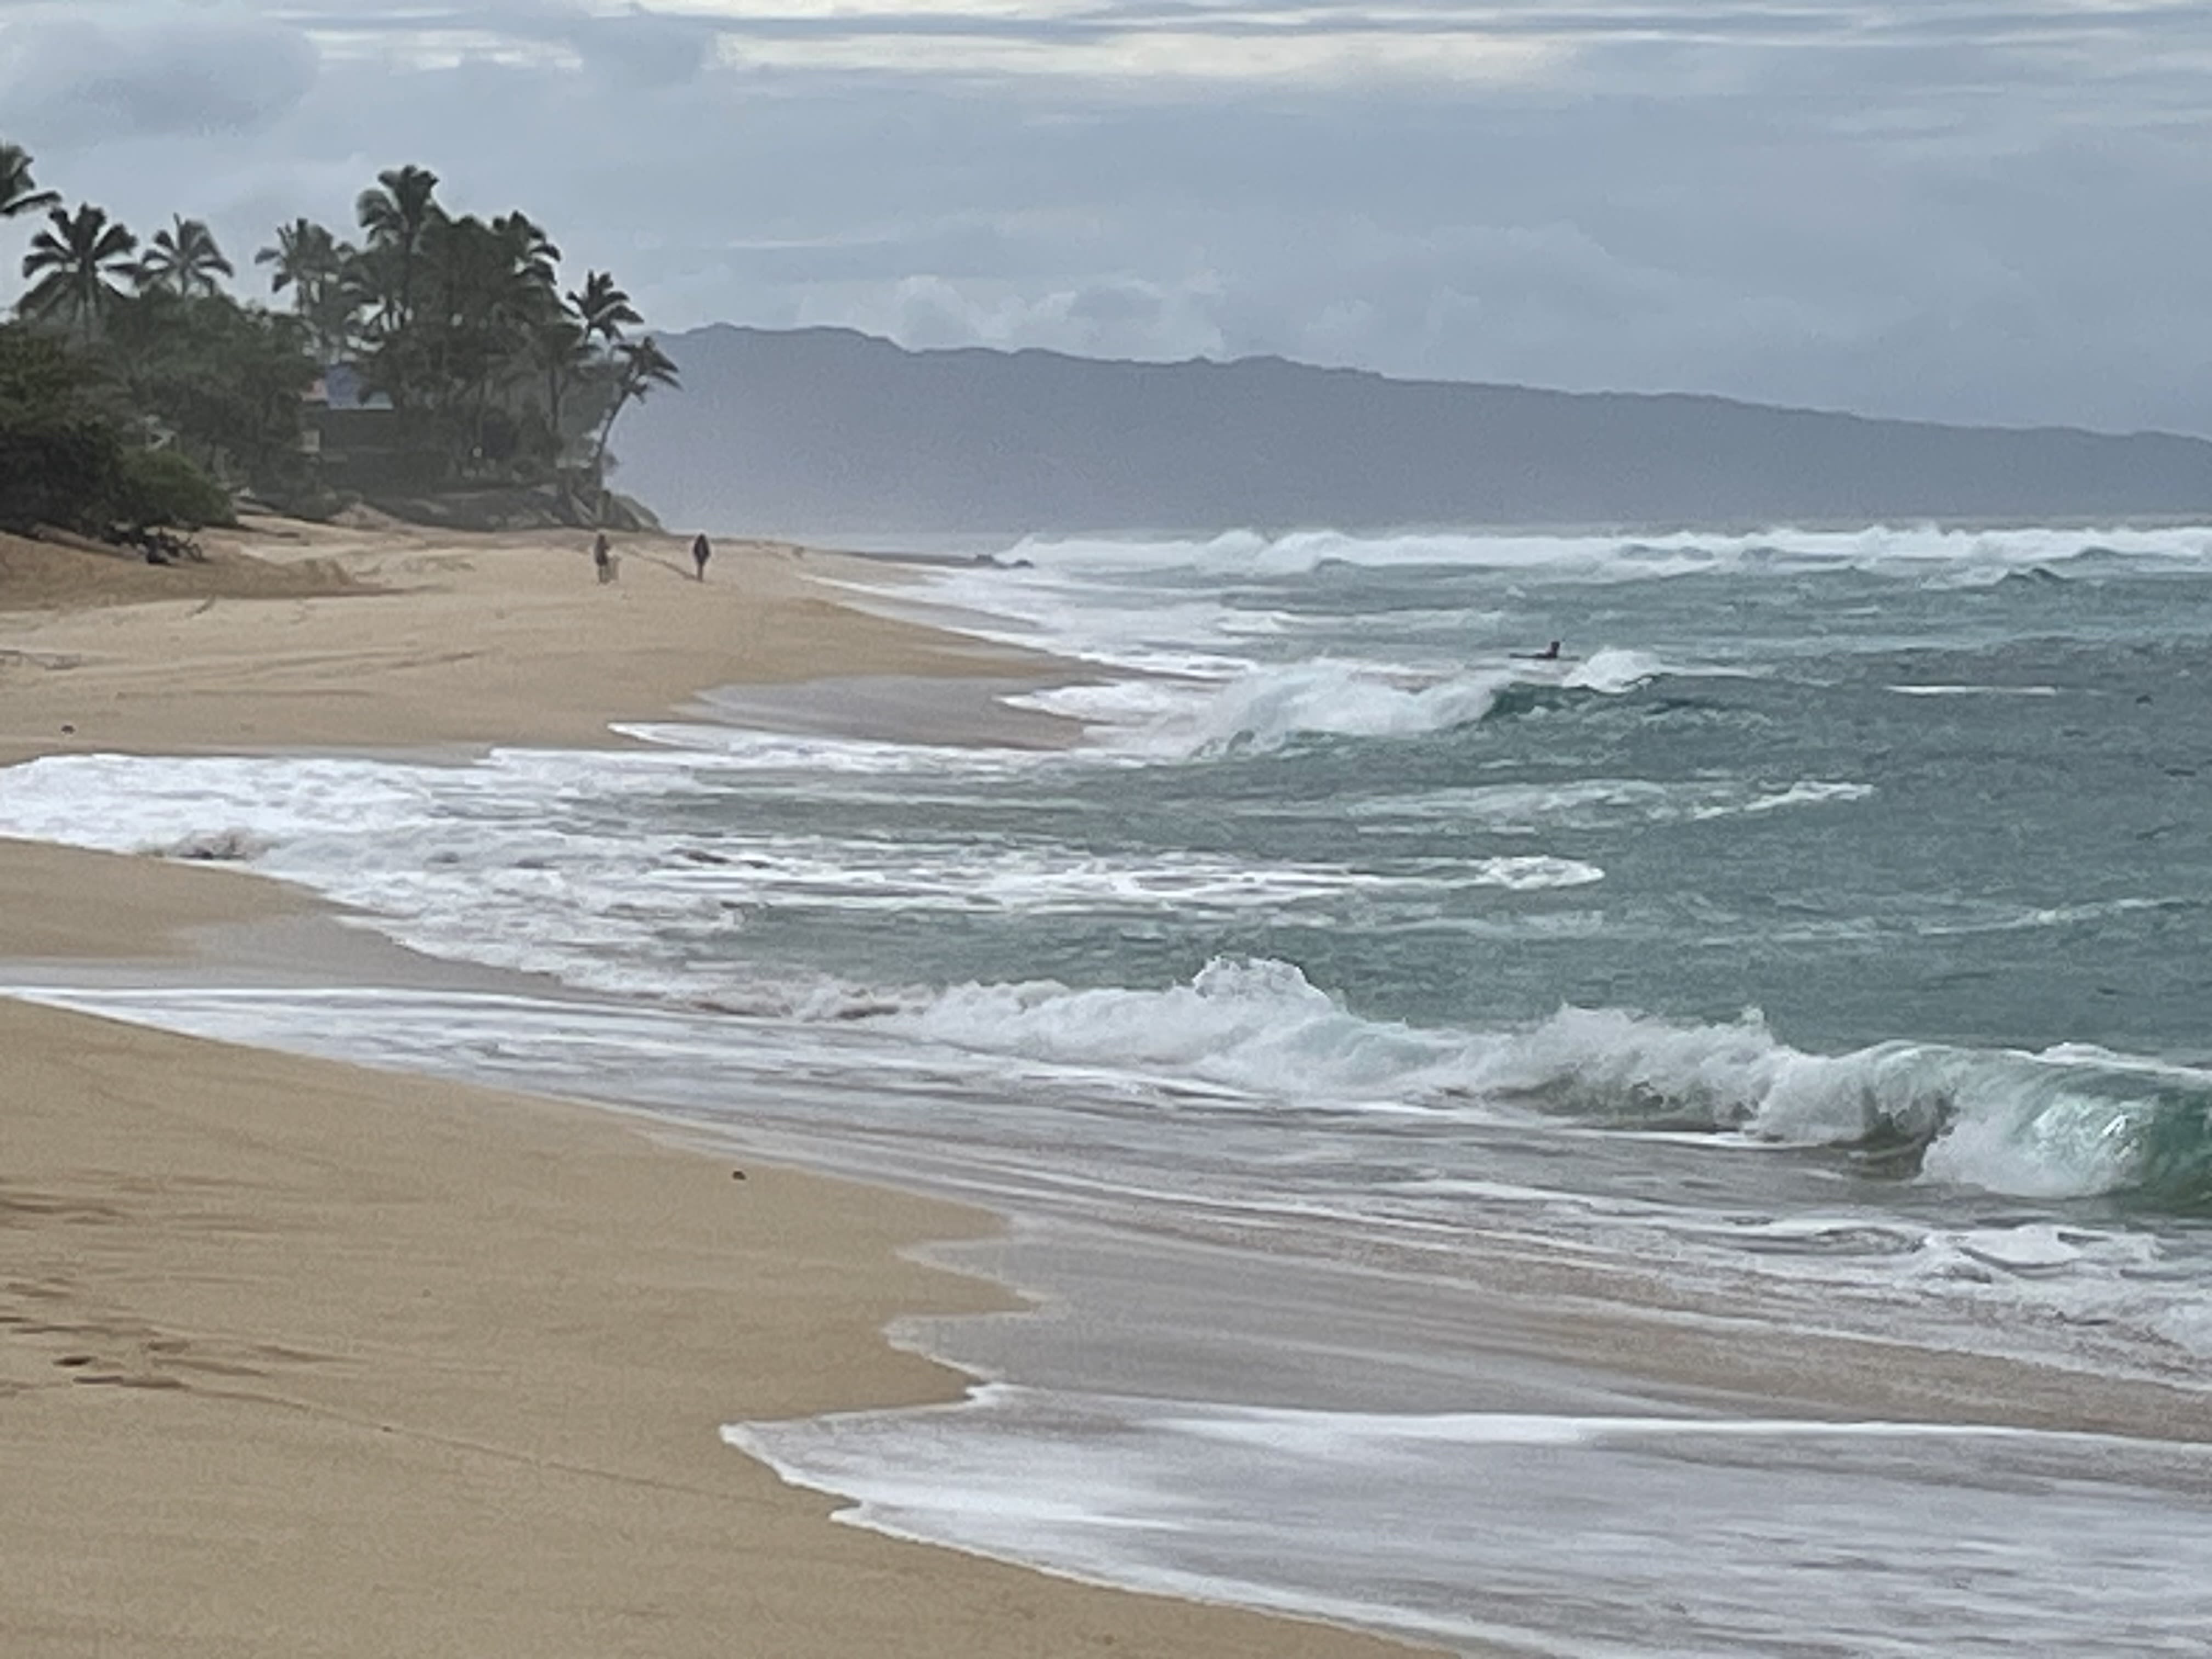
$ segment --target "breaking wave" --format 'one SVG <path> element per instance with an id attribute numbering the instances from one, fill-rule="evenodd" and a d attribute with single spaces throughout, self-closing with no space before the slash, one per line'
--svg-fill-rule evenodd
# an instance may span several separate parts
<path id="1" fill-rule="evenodd" d="M 1939 582 L 1998 580 L 2008 575 L 2049 578 L 2068 562 L 2114 562 L 2198 570 L 2212 567 L 2212 526 L 2081 530 L 2051 528 L 1974 529 L 1899 524 L 1838 532 L 1779 526 L 1738 534 L 1691 531 L 1655 535 L 1506 533 L 1445 532 L 1357 534 L 1316 529 L 1271 537 L 1248 529 L 1200 539 L 1115 540 L 1031 538 L 1012 551 L 1042 571 L 1188 571 L 1223 579 L 1289 577 L 1337 564 L 1372 568 L 1437 568 L 1491 570 L 1524 580 L 1640 580 L 1705 574 L 1799 574 L 1838 568 Z"/>
<path id="2" fill-rule="evenodd" d="M 1285 962 L 1219 958 L 1185 984 L 1162 989 L 1074 988 L 1053 981 L 958 986 L 883 1021 L 914 1037 L 1052 1064 L 1118 1069 L 1205 1083 L 1276 1102 L 1543 1112 L 1615 1127 L 1702 1132 L 1785 1146 L 1851 1149 L 1873 1171 L 2051 1200 L 2125 1193 L 2178 1211 L 2212 1208 L 2212 1073 L 2080 1047 L 2027 1053 L 1894 1042 L 1836 1055 L 1803 1052 L 1778 1041 L 1756 1012 L 1723 1025 L 1681 1025 L 1615 1010 L 1565 1009 L 1533 1029 L 1487 1033 L 1425 1029 L 1361 1018 Z"/>
<path id="3" fill-rule="evenodd" d="M 240 860 L 359 908 L 404 944 L 487 965 L 553 973 L 578 986 L 805 1020 L 857 1021 L 966 1050 L 1236 1091 L 1269 1103 L 1552 1115 L 1600 1125 L 1850 1150 L 1866 1170 L 2042 1199 L 2123 1193 L 2178 1211 L 2212 1211 L 2212 1073 L 2083 1048 L 2002 1052 L 1897 1041 L 1836 1055 L 1804 1052 L 1778 1040 L 1756 1013 L 1718 1026 L 1674 1024 L 1616 1010 L 1567 1008 L 1534 1027 L 1502 1030 L 1427 1029 L 1362 1017 L 1284 961 L 1218 959 L 1182 986 L 1077 989 L 1053 981 L 931 987 L 752 982 L 713 945 L 764 905 L 788 911 L 1169 914 L 1232 918 L 1332 902 L 1424 907 L 1450 888 L 1563 889 L 1604 879 L 1597 866 L 1548 854 L 1492 858 L 1418 877 L 1188 855 L 1172 869 L 1042 848 L 766 835 L 707 844 L 678 834 L 641 835 L 622 804 L 698 788 L 693 771 L 666 758 L 501 754 L 473 769 L 399 767 L 354 760 L 50 758 L 9 772 L 0 828 L 119 850 Z M 1711 801 L 1624 798 L 1634 809 L 1742 811 L 1859 798 L 1864 786 L 1816 781 Z M 1376 705 L 1440 716 L 1446 700 Z M 1296 721 L 1238 720 L 1234 728 L 1280 732 Z M 580 820 L 580 793 L 611 804 Z"/>
<path id="4" fill-rule="evenodd" d="M 1301 738 L 1407 738 L 1474 725 L 1497 714 L 1521 712 L 1541 697 L 1620 696 L 1663 676 L 1723 672 L 1673 666 L 1648 653 L 1606 647 L 1577 662 L 1501 664 L 1443 677 L 1333 657 L 1245 669 L 1212 682 L 1175 684 L 1141 681 L 1073 686 L 1018 696 L 1008 700 L 1085 722 L 1110 750 L 1155 760 L 1274 751 Z"/>

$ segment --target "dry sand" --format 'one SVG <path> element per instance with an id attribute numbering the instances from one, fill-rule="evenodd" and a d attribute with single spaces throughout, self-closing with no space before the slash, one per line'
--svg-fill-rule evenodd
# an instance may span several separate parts
<path id="1" fill-rule="evenodd" d="M 900 1195 L 677 1150 L 611 1115 L 207 1043 L 0 1000 L 0 1654 L 42 1656 L 735 1656 L 1382 1655 L 1401 1650 L 1346 1632 L 1083 1586 L 830 1523 L 830 1507 L 717 1443 L 721 1422 L 956 1396 L 960 1379 L 882 1340 L 895 1315 L 1006 1306 L 997 1288 L 903 1261 L 900 1247 L 988 1228 L 988 1217 Z M 703 589 L 677 567 L 674 544 L 634 548 L 617 588 L 597 589 L 580 549 L 538 540 L 319 532 L 281 544 L 265 532 L 250 541 L 295 568 L 276 576 L 223 548 L 210 566 L 153 573 L 159 597 L 116 592 L 144 578 L 97 568 L 79 586 L 41 550 L 0 551 L 1 759 L 77 746 L 137 750 L 592 740 L 607 719 L 659 717 L 702 686 L 836 672 L 1024 675 L 1036 666 L 842 609 L 802 580 L 809 558 L 787 548 L 722 548 Z M 301 908 L 290 896 L 229 873 L 0 843 L 0 957 L 157 954 L 179 949 L 177 931 Z"/>
<path id="2" fill-rule="evenodd" d="M 684 544 L 665 538 L 625 539 L 617 583 L 596 584 L 585 538 L 514 535 L 468 538 L 429 531 L 354 531 L 264 524 L 251 533 L 210 536 L 209 562 L 162 568 L 1 537 L 0 672 L 0 763 L 52 751 L 231 752 L 285 747 L 388 748 L 501 744 L 605 744 L 610 723 L 665 719 L 700 692 L 723 684 L 789 682 L 837 674 L 1032 678 L 1051 672 L 1047 659 L 980 646 L 917 623 L 857 612 L 815 578 L 855 574 L 854 562 L 778 544 L 720 544 L 706 583 L 693 580 Z M 1057 723 L 1036 718 L 1039 742 Z"/>

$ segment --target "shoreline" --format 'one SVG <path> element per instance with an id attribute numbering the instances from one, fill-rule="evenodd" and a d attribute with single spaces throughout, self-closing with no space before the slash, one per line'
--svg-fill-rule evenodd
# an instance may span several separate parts
<path id="1" fill-rule="evenodd" d="M 914 1260 L 917 1248 L 988 1236 L 988 1212 L 866 1185 L 714 1158 L 603 1109 L 194 1040 L 0 998 L 10 1157 L 0 1180 L 0 1396 L 12 1447 L 0 1534 L 23 1570 L 0 1601 L 0 1644 L 23 1653 L 702 1653 L 1022 1655 L 1109 1645 L 1121 1652 L 1379 1656 L 1406 1647 L 1336 1627 L 1108 1589 L 830 1522 L 837 1508 L 721 1444 L 721 1424 L 959 1399 L 967 1376 L 888 1341 L 890 1322 L 1024 1306 L 1001 1285 Z M 850 671 L 1034 679 L 1048 664 L 843 607 L 811 590 L 796 550 L 723 544 L 705 592 L 647 549 L 613 593 L 593 592 L 586 561 L 538 538 L 301 532 L 294 549 L 402 592 L 274 600 L 220 594 L 0 616 L 7 695 L 0 764 L 60 751 L 234 752 L 240 747 L 377 750 L 619 741 L 609 721 L 652 721 L 711 686 Z M 0 958 L 174 963 L 240 924 L 299 927 L 327 908 L 262 878 L 21 842 L 0 842 Z"/>

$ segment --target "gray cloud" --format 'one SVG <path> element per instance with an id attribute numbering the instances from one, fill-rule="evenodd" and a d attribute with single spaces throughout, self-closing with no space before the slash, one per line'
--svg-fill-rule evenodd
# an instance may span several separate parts
<path id="1" fill-rule="evenodd" d="M 300 103 L 316 79 L 319 55 L 305 33 L 281 23 L 247 16 L 188 17 L 161 9 L 143 18 L 128 15 L 73 17 L 42 7 L 0 27 L 0 106 L 11 125 L 65 142 L 100 137 L 190 137 L 264 131 Z"/>
<path id="2" fill-rule="evenodd" d="M 702 20 L 661 16 L 635 7 L 623 13 L 576 19 L 567 34 L 586 67 L 611 73 L 616 79 L 639 88 L 662 88 L 689 81 L 704 70 L 714 49 L 715 30 Z"/>

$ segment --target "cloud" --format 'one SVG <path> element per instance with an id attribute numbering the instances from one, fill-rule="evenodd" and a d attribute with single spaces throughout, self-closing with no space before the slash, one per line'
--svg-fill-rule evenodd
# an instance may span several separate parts
<path id="1" fill-rule="evenodd" d="M 578 18 L 568 36 L 584 69 L 601 72 L 632 87 L 651 89 L 668 88 L 691 80 L 702 71 L 715 49 L 715 32 L 697 20 L 659 15 L 634 5 L 624 12 Z"/>
<path id="2" fill-rule="evenodd" d="M 1085 356 L 1172 360 L 1224 355 L 1225 336 L 1213 313 L 1220 292 L 1208 276 L 1169 285 L 1131 276 L 1105 277 L 1030 295 L 1004 283 L 956 283 L 932 274 L 903 277 L 882 295 L 829 307 L 826 314 L 812 314 L 803 304 L 795 320 L 800 323 L 833 322 L 865 327 L 917 348 L 980 344 L 1006 348 L 1038 347 Z"/>
<path id="3" fill-rule="evenodd" d="M 0 104 L 12 129 L 58 144 L 106 137 L 182 137 L 263 131 L 297 106 L 315 82 L 319 64 L 317 51 L 303 32 L 256 16 L 160 10 L 143 18 L 125 15 L 115 21 L 80 21 L 42 9 L 0 27 Z"/>
<path id="4" fill-rule="evenodd" d="M 1502 82 L 1540 77 L 1563 55 L 1552 42 L 1455 30 L 1425 34 L 1395 29 L 1358 28 L 1270 29 L 1045 26 L 1036 27 L 924 27 L 910 24 L 902 27 L 840 27 L 787 33 L 758 28 L 726 32 L 720 40 L 720 61 L 737 69 L 831 70 L 915 76 L 1020 76 L 1139 83 L 1333 83 L 1411 79 L 1453 82 Z"/>

